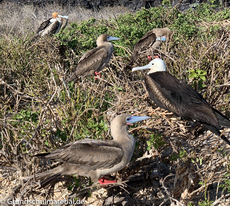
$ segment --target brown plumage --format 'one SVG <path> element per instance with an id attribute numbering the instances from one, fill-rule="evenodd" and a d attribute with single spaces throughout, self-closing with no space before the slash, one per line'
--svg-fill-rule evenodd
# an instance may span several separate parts
<path id="1" fill-rule="evenodd" d="M 195 120 L 209 124 L 218 127 L 219 125 L 218 120 L 213 109 L 203 98 L 200 94 L 196 92 L 193 88 L 182 81 L 180 81 L 176 78 L 166 71 L 160 72 L 151 73 L 145 76 L 145 81 L 147 89 L 151 98 L 156 104 L 158 106 L 165 109 L 170 111 L 186 120 Z"/>
<path id="2" fill-rule="evenodd" d="M 159 37 L 165 36 L 166 40 L 165 38 L 165 41 L 170 41 L 170 40 L 172 36 L 172 31 L 168 28 L 155 28 L 157 29 L 153 29 L 152 32 L 156 34 L 156 38 L 161 38 Z M 162 41 L 160 39 L 159 41 L 155 41 L 155 43 L 153 43 L 153 44 L 150 48 L 149 54 L 147 54 L 152 56 L 156 53 L 157 53 L 159 57 L 160 57 L 160 56 L 156 50 L 154 49 L 160 49 L 161 45 L 162 45 Z"/>
<path id="3" fill-rule="evenodd" d="M 210 106 L 202 96 L 195 90 L 190 86 L 173 76 L 166 71 L 166 65 L 162 59 L 157 58 L 153 60 L 146 66 L 133 68 L 133 71 L 141 70 L 146 69 L 151 69 L 145 77 L 146 87 L 151 98 L 156 104 L 156 105 L 173 113 L 181 117 L 186 120 L 195 120 L 200 122 L 205 125 L 208 129 L 222 138 L 226 143 L 230 145 L 230 141 L 223 135 L 222 136 L 219 130 L 220 126 L 226 127 L 230 128 L 230 120 L 218 111 Z"/>
<path id="4" fill-rule="evenodd" d="M 66 16 L 57 15 L 59 14 L 56 12 L 52 14 L 52 17 L 54 18 L 51 18 L 43 22 L 39 27 L 37 31 L 37 35 L 42 36 L 50 35 L 58 33 L 60 30 L 65 28 L 68 22 L 68 17 Z"/>
<path id="5" fill-rule="evenodd" d="M 61 21 L 61 25 L 60 32 L 67 26 L 68 22 L 68 18 L 64 17 L 60 17 Z"/>
<path id="6" fill-rule="evenodd" d="M 166 28 L 156 28 L 151 30 L 154 34 L 155 32 L 156 38 L 160 37 L 165 36 L 168 41 L 171 37 L 172 33 L 172 32 L 169 28 L 165 27 Z"/>
<path id="7" fill-rule="evenodd" d="M 66 145 L 62 148 L 52 152 L 49 154 L 42 154 L 37 156 L 42 156 L 48 160 L 53 160 L 62 163 L 61 165 L 57 167 L 42 173 L 35 174 L 36 180 L 42 180 L 42 186 L 47 184 L 54 179 L 63 175 L 74 175 L 87 176 L 91 178 L 93 182 L 96 182 L 97 180 L 105 175 L 115 172 L 125 167 L 129 162 L 132 156 L 135 146 L 135 141 L 132 135 L 129 134 L 127 130 L 127 125 L 139 121 L 144 120 L 150 118 L 146 116 L 138 117 L 132 116 L 125 114 L 123 114 L 118 116 L 112 121 L 111 126 L 111 133 L 114 140 L 102 140 L 88 139 L 72 142 Z M 22 179 L 29 179 L 35 176 L 30 176 Z"/>
<path id="8" fill-rule="evenodd" d="M 171 36 L 172 33 L 170 29 L 168 28 L 155 28 L 148 32 L 136 43 L 134 47 L 132 57 L 131 55 L 131 60 L 129 64 L 129 66 L 131 66 L 135 63 L 138 58 L 140 58 L 140 53 L 149 50 L 151 50 L 151 52 L 146 52 L 149 53 L 153 53 L 154 51 L 154 49 L 159 49 L 162 43 L 161 37 L 165 36 L 166 40 L 169 40 Z M 156 39 L 158 38 L 159 40 Z M 145 56 L 147 56 L 146 54 Z"/>
<path id="9" fill-rule="evenodd" d="M 97 47 L 89 51 L 83 55 L 79 61 L 75 71 L 66 81 L 68 82 L 71 81 L 76 80 L 81 76 L 87 77 L 95 75 L 103 69 L 108 63 L 109 62 L 112 55 L 113 50 L 113 46 L 110 42 L 106 42 L 108 41 L 119 40 L 119 38 L 109 36 L 106 34 L 102 34 L 98 37 L 97 42 Z"/>
<path id="10" fill-rule="evenodd" d="M 155 43 L 156 39 L 157 38 L 155 33 L 152 30 L 148 32 L 135 44 L 133 51 L 132 58 L 135 59 L 133 58 L 138 58 L 138 54 L 143 51 L 148 49 L 151 45 Z"/>
<path id="11" fill-rule="evenodd" d="M 37 33 L 38 33 L 42 31 L 50 25 L 51 21 L 52 18 L 51 18 L 47 20 L 41 23 L 41 24 L 37 30 L 36 34 Z"/>

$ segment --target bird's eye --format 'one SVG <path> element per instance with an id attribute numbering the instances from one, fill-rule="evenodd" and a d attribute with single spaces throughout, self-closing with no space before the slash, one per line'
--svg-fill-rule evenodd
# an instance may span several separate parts
<path id="1" fill-rule="evenodd" d="M 125 120 L 130 121 L 131 119 L 131 117 L 129 117 Z"/>

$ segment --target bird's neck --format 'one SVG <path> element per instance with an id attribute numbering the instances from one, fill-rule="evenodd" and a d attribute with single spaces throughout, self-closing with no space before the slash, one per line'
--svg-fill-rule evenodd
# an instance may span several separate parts
<path id="1" fill-rule="evenodd" d="M 53 18 L 49 21 L 52 23 L 56 21 L 61 22 L 61 19 L 59 18 Z"/>
<path id="2" fill-rule="evenodd" d="M 162 68 L 158 69 L 151 70 L 146 74 L 150 74 L 158 72 L 166 72 L 166 70 L 164 69 L 160 69 Z"/>
<path id="3" fill-rule="evenodd" d="M 49 21 L 52 23 L 56 21 L 57 19 L 58 18 L 53 18 Z"/>
<path id="4" fill-rule="evenodd" d="M 121 127 L 117 126 L 111 127 L 111 133 L 114 140 L 115 141 L 121 144 L 121 145 L 125 144 L 129 144 L 134 141 L 134 138 L 129 134 L 127 130 L 127 126 L 125 125 Z"/>
<path id="5" fill-rule="evenodd" d="M 97 46 L 99 47 L 100 46 L 109 45 L 110 47 L 111 43 L 110 42 L 102 41 L 97 41 Z"/>

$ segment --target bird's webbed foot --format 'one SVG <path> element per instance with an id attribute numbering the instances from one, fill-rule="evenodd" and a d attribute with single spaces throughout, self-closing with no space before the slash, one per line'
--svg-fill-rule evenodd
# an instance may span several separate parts
<path id="1" fill-rule="evenodd" d="M 95 71 L 94 73 L 95 77 L 94 77 L 96 81 L 98 79 L 98 75 L 101 79 L 101 74 L 100 73 Z"/>
<path id="2" fill-rule="evenodd" d="M 117 182 L 116 180 L 109 180 L 104 177 L 103 177 L 98 180 L 101 185 L 113 184 Z"/>

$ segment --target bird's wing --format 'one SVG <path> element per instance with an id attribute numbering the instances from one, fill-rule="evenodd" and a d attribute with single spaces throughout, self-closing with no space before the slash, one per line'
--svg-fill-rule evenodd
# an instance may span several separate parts
<path id="1" fill-rule="evenodd" d="M 37 33 L 38 33 L 46 28 L 50 25 L 50 22 L 51 18 L 47 20 L 42 23 L 39 27 L 37 31 Z"/>
<path id="2" fill-rule="evenodd" d="M 68 19 L 64 18 L 61 18 L 61 26 L 60 31 L 64 29 L 67 25 L 68 23 Z"/>
<path id="3" fill-rule="evenodd" d="M 57 20 L 55 20 L 52 24 L 51 23 L 47 29 L 47 33 L 50 34 L 55 34 L 59 28 L 60 24 L 61 23 Z"/>
<path id="4" fill-rule="evenodd" d="M 154 34 L 152 30 L 148 32 L 135 44 L 133 51 L 133 55 L 135 55 L 140 51 L 145 48 L 148 47 L 156 41 L 156 37 L 155 32 Z"/>
<path id="5" fill-rule="evenodd" d="M 172 112 L 181 117 L 185 119 L 195 120 L 216 126 L 218 126 L 218 122 L 217 118 L 213 109 L 205 100 L 205 99 L 190 86 L 179 80 L 167 72 L 156 72 L 149 75 L 147 75 L 145 79 L 147 88 L 151 98 L 154 100 L 157 105 Z"/>
<path id="6" fill-rule="evenodd" d="M 124 153 L 123 152 L 121 148 L 116 142 L 112 141 L 107 141 L 87 139 L 88 140 L 82 140 L 71 143 L 67 145 L 61 149 L 55 151 L 44 157 L 48 159 L 54 160 L 60 162 L 64 162 L 68 163 L 72 165 L 79 165 L 79 167 L 83 167 L 87 168 L 88 167 L 93 170 L 93 169 L 97 169 L 110 168 L 119 163 L 122 159 Z"/>
<path id="7" fill-rule="evenodd" d="M 219 122 L 219 125 L 225 127 L 230 128 L 230 120 L 225 116 L 221 113 L 215 109 L 214 110 L 214 111 L 216 115 Z"/>
<path id="8" fill-rule="evenodd" d="M 92 70 L 93 71 L 98 71 L 103 68 L 101 68 L 106 62 L 106 60 L 108 56 L 107 49 L 102 46 L 95 48 L 89 51 L 83 55 L 81 59 L 80 59 L 76 69 L 75 74 L 76 76 L 83 75 L 83 74 Z"/>

